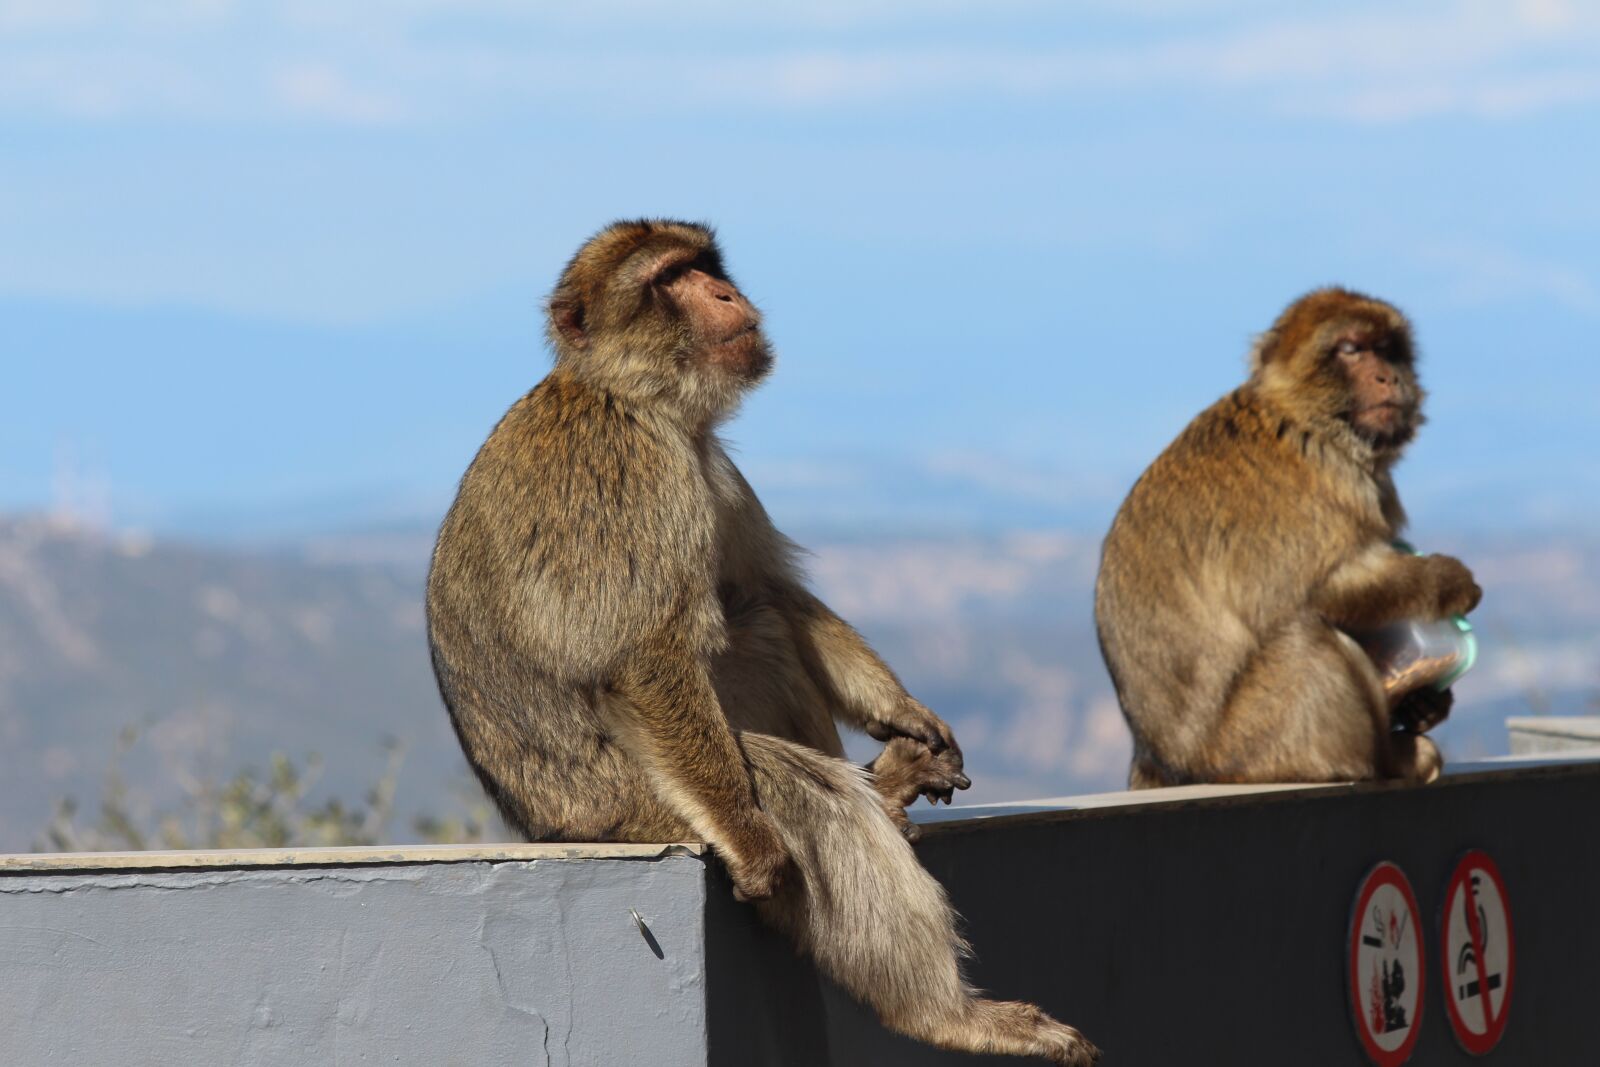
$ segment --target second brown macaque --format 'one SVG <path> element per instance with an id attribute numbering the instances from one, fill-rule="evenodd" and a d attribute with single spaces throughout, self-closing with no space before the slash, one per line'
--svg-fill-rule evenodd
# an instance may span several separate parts
<path id="1" fill-rule="evenodd" d="M 1313 782 L 1380 778 L 1427 782 L 1441 773 L 1441 753 L 1425 733 L 1446 716 L 1452 695 L 1425 687 L 1391 700 L 1371 659 L 1350 635 L 1403 620 L 1444 618 L 1473 610 L 1482 594 L 1466 565 L 1448 555 L 1417 556 L 1394 544 L 1406 521 L 1390 470 L 1423 421 L 1412 332 L 1403 314 L 1387 303 L 1342 288 L 1314 290 L 1288 307 L 1253 349 L 1249 381 L 1200 414 L 1138 480 L 1120 509 L 1104 544 L 1094 607 L 1101 648 L 1135 742 L 1130 784 L 1136 788 L 1202 782 Z"/>

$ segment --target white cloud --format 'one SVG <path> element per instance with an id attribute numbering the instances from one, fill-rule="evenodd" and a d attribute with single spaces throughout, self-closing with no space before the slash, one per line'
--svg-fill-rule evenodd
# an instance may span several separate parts
<path id="1" fill-rule="evenodd" d="M 1340 13 L 1281 16 L 1258 4 L 1149 0 L 1131 7 L 1091 3 L 1069 21 L 1057 7 L 1024 0 L 998 5 L 951 0 L 931 7 L 904 2 L 756 6 L 719 2 L 675 5 L 670 19 L 655 5 L 633 2 L 564 7 L 492 1 L 403 0 L 382 6 L 302 2 L 272 5 L 206 0 L 161 4 L 99 0 L 0 0 L 0 111 L 77 116 L 226 117 L 380 123 L 543 107 L 656 108 L 695 102 L 816 108 L 954 94 L 1043 98 L 1146 92 L 1216 92 L 1269 110 L 1353 121 L 1402 121 L 1449 113 L 1496 118 L 1600 100 L 1600 11 L 1561 0 L 1456 0 L 1347 8 Z M 1091 17 L 1106 43 L 1072 43 Z"/>
<path id="2" fill-rule="evenodd" d="M 1600 309 L 1600 289 L 1586 273 L 1569 265 L 1524 254 L 1511 249 L 1458 239 L 1430 242 L 1420 247 L 1415 254 L 1419 262 L 1443 275 L 1451 297 L 1463 305 L 1530 297 L 1550 300 L 1579 312 L 1593 313 Z"/>
<path id="3" fill-rule="evenodd" d="M 276 72 L 272 80 L 277 96 L 286 106 L 303 115 L 336 121 L 362 124 L 395 122 L 401 118 L 403 108 L 395 101 L 352 85 L 345 74 L 334 66 L 323 63 L 293 63 Z"/>

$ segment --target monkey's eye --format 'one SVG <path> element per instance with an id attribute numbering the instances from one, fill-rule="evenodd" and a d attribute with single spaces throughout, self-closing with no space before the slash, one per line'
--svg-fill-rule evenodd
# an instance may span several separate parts
<path id="1" fill-rule="evenodd" d="M 686 261 L 681 261 L 668 266 L 656 274 L 651 283 L 656 286 L 664 286 L 669 285 L 685 274 L 690 268 L 691 264 Z"/>
<path id="2" fill-rule="evenodd" d="M 1346 339 L 1338 343 L 1335 350 L 1338 355 L 1347 359 L 1356 355 L 1360 351 L 1358 346 L 1354 341 Z"/>

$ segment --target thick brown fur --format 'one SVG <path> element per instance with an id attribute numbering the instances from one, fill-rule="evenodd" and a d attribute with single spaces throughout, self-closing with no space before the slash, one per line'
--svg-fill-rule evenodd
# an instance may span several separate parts
<path id="1" fill-rule="evenodd" d="M 1391 708 L 1373 665 L 1348 634 L 1403 619 L 1442 617 L 1474 608 L 1481 593 L 1464 564 L 1445 556 L 1413 556 L 1392 545 L 1406 521 L 1389 470 L 1422 421 L 1411 328 L 1394 306 L 1347 290 L 1332 288 L 1313 291 L 1290 306 L 1256 344 L 1248 382 L 1199 415 L 1139 479 L 1122 506 L 1105 541 L 1095 598 L 1100 644 L 1136 745 L 1130 781 L 1135 788 L 1201 782 L 1318 781 L 1382 778 L 1429 781 L 1442 769 L 1438 749 L 1423 733 L 1447 713 L 1450 695 L 1417 693 Z"/>
<path id="2" fill-rule="evenodd" d="M 578 250 L 550 298 L 554 371 L 506 414 L 472 462 L 440 533 L 427 585 L 429 634 L 439 686 L 468 759 L 509 823 L 534 840 L 708 841 L 726 865 L 737 891 L 893 1029 L 951 1049 L 1042 1056 L 1067 1065 L 1093 1062 L 1093 1046 L 1031 1005 L 979 999 L 962 977 L 963 943 L 942 889 L 915 860 L 904 806 L 920 795 L 943 800 L 967 784 L 958 747 L 947 725 L 912 697 L 861 637 L 807 590 L 793 560 L 797 550 L 774 527 L 713 430 L 772 364 L 758 314 L 727 277 L 711 231 L 685 222 L 641 221 L 612 224 Z M 869 771 L 846 763 L 835 719 L 889 742 Z"/>

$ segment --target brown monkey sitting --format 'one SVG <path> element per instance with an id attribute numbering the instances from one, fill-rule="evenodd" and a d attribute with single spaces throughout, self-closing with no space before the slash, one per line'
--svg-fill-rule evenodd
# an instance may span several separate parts
<path id="1" fill-rule="evenodd" d="M 1062 1064 L 1089 1064 L 1097 1053 L 1080 1035 L 1029 1004 L 978 999 L 961 976 L 962 941 L 943 891 L 912 854 L 903 807 L 920 795 L 944 799 L 969 784 L 949 726 L 912 697 L 861 637 L 806 589 L 793 561 L 796 549 L 775 529 L 713 430 L 772 364 L 758 313 L 728 278 L 710 230 L 683 222 L 614 223 L 583 246 L 565 269 L 549 305 L 555 370 L 505 415 L 470 466 L 440 532 L 427 587 L 429 635 L 439 687 L 468 759 L 509 823 L 535 840 L 709 841 L 726 865 L 737 890 L 894 1030 L 952 1049 L 1043 1056 Z M 869 774 L 845 761 L 835 718 L 889 742 Z"/>
<path id="2" fill-rule="evenodd" d="M 1290 306 L 1255 346 L 1250 380 L 1197 417 L 1139 479 L 1121 508 L 1104 544 L 1095 602 L 1100 645 L 1136 744 L 1130 782 L 1135 788 L 1196 782 L 1317 781 L 1382 778 L 1428 781 L 1439 775 L 1442 760 L 1433 741 L 1421 735 L 1448 712 L 1449 693 L 1415 692 L 1391 709 L 1373 665 L 1347 634 L 1402 619 L 1442 617 L 1471 610 L 1482 595 L 1466 566 L 1451 557 L 1410 555 L 1392 545 L 1405 520 L 1389 471 L 1422 422 L 1410 327 L 1397 308 L 1356 293 L 1331 287 L 1310 293 Z"/>

